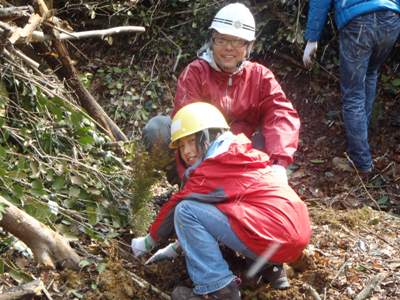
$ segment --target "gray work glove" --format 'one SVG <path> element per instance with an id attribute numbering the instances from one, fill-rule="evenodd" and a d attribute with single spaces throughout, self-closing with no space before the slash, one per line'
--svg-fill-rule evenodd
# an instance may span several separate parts
<path id="1" fill-rule="evenodd" d="M 149 234 L 145 236 L 132 239 L 131 244 L 131 248 L 133 253 L 135 257 L 138 257 L 143 255 L 151 251 L 154 247 L 156 243 L 155 242 L 151 237 Z"/>
<path id="2" fill-rule="evenodd" d="M 171 260 L 177 257 L 178 256 L 178 252 L 177 251 L 179 247 L 179 245 L 178 241 L 174 241 L 176 242 L 171 243 L 167 246 L 159 250 L 144 263 L 148 264 L 164 260 Z"/>
<path id="3" fill-rule="evenodd" d="M 311 67 L 313 60 L 313 59 L 316 54 L 316 53 L 318 46 L 318 42 L 316 41 L 308 41 L 305 48 L 303 56 L 303 62 L 304 64 L 307 68 Z"/>
<path id="4" fill-rule="evenodd" d="M 271 164 L 271 168 L 274 175 L 278 178 L 279 178 L 280 182 L 282 182 L 286 184 L 288 183 L 288 179 L 287 175 L 286 168 L 280 165 L 276 164 L 272 165 Z"/>

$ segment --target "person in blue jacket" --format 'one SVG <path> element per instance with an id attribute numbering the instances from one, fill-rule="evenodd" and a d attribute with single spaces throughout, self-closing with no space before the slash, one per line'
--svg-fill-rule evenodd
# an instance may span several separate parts
<path id="1" fill-rule="evenodd" d="M 376 92 L 376 88 L 379 69 L 395 44 L 400 32 L 400 0 L 310 0 L 305 38 L 307 42 L 304 52 L 303 61 L 305 66 L 310 67 L 313 57 L 316 53 L 319 39 L 331 7 L 334 6 L 335 14 L 335 20 L 339 33 L 340 79 L 343 118 L 345 127 L 347 144 L 347 151 L 351 159 L 360 173 L 367 176 L 373 171 L 373 163 L 368 142 L 368 128 Z"/>

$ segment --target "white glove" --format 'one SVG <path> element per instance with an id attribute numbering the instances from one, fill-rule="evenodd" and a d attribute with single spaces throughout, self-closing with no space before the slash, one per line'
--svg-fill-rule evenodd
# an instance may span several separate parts
<path id="1" fill-rule="evenodd" d="M 308 41 L 305 48 L 303 56 L 303 61 L 304 65 L 308 68 L 311 66 L 312 62 L 313 59 L 316 54 L 316 53 L 318 46 L 318 42 L 316 41 Z"/>
<path id="2" fill-rule="evenodd" d="M 135 257 L 138 257 L 143 255 L 151 251 L 155 245 L 155 241 L 153 240 L 149 234 L 144 237 L 140 237 L 132 239 L 131 244 L 131 248 L 133 253 Z"/>
<path id="3" fill-rule="evenodd" d="M 177 257 L 178 256 L 178 252 L 177 251 L 179 247 L 179 245 L 178 241 L 173 242 L 175 243 L 170 243 L 169 245 L 164 248 L 160 249 L 145 262 L 145 264 L 148 264 L 160 261 L 169 259 L 171 260 Z"/>
<path id="4" fill-rule="evenodd" d="M 273 164 L 275 165 L 271 165 L 272 173 L 273 171 L 274 175 L 285 183 L 287 184 L 288 183 L 288 179 L 285 167 L 282 166 L 277 164 Z"/>

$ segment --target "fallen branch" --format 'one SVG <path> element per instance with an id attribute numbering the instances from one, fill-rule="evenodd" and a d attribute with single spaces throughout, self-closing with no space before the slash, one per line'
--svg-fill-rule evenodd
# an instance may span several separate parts
<path id="1" fill-rule="evenodd" d="M 363 188 L 370 199 L 375 205 L 379 212 L 381 209 L 378 203 L 377 202 L 369 192 L 361 176 L 360 175 L 358 170 L 354 163 L 350 158 L 346 152 L 344 154 L 346 158 L 352 165 L 360 181 Z"/>
<path id="2" fill-rule="evenodd" d="M 3 50 L 5 55 L 6 55 L 11 59 L 15 59 L 12 54 L 13 53 L 32 67 L 32 68 L 37 69 L 39 68 L 40 64 L 29 57 L 22 52 L 22 51 L 15 49 L 8 48 L 8 50 L 6 49 Z M 13 51 L 11 52 L 7 51 L 9 50 Z"/>
<path id="3" fill-rule="evenodd" d="M 27 16 L 31 13 L 33 12 L 33 8 L 30 6 L 21 6 L 17 7 L 14 7 L 0 8 L 0 19 L 10 19 Z"/>
<path id="4" fill-rule="evenodd" d="M 34 31 L 32 34 L 32 42 L 41 42 L 49 40 L 63 40 L 80 39 L 94 37 L 98 37 L 102 38 L 106 36 L 116 34 L 130 32 L 144 32 L 146 28 L 139 26 L 121 26 L 119 27 L 115 27 L 107 29 L 85 31 L 79 32 L 61 33 L 56 37 L 46 34 L 40 31 Z"/>
<path id="5" fill-rule="evenodd" d="M 379 285 L 381 281 L 383 281 L 386 276 L 387 275 L 383 273 L 375 276 L 369 281 L 367 286 L 356 296 L 354 300 L 363 300 L 367 298 L 376 287 L 377 286 Z"/>
<path id="6" fill-rule="evenodd" d="M 42 292 L 42 291 L 45 287 L 43 281 L 39 279 L 27 283 L 16 287 L 13 287 L 4 291 L 0 294 L 0 300 L 16 300 L 30 296 L 29 300 L 35 296 L 40 296 Z"/>
<path id="7" fill-rule="evenodd" d="M 11 203 L 4 198 L 0 196 L 0 204 L 5 208 L 0 221 L 0 226 L 24 242 L 32 251 L 37 262 L 42 266 L 54 269 L 56 266 L 60 266 L 72 269 L 79 269 L 79 264 L 80 258 L 70 246 L 67 240 L 65 240 L 62 236 Z"/>
<path id="8" fill-rule="evenodd" d="M 313 299 L 317 300 L 321 300 L 321 298 L 317 291 L 310 285 L 306 283 L 304 283 L 303 286 L 304 290 L 305 288 L 307 292 L 308 291 L 313 298 Z"/>
<path id="9" fill-rule="evenodd" d="M 149 289 L 153 292 L 159 295 L 161 299 L 171 300 L 171 297 L 154 286 L 140 277 L 128 271 L 129 274 L 134 282 L 140 287 L 144 289 Z"/>
<path id="10" fill-rule="evenodd" d="M 42 19 L 39 14 L 34 14 L 30 16 L 30 17 L 27 24 L 22 28 L 17 27 L 17 28 L 13 33 L 9 39 L 11 43 L 11 44 L 15 44 L 15 42 L 19 40 L 24 42 L 25 43 L 30 40 L 30 36 L 35 29 L 39 26 L 42 20 Z"/>

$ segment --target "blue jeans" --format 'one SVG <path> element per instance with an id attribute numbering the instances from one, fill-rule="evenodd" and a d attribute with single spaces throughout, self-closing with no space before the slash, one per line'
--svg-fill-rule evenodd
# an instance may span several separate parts
<path id="1" fill-rule="evenodd" d="M 240 241 L 232 230 L 227 218 L 221 211 L 211 204 L 188 200 L 185 200 L 176 205 L 174 218 L 175 230 L 181 246 L 185 254 L 186 264 L 189 275 L 194 284 L 194 293 L 201 295 L 210 293 L 218 290 L 226 286 L 234 280 L 235 276 L 231 271 L 227 263 L 224 259 L 219 248 L 219 242 L 238 252 L 252 259 L 256 259 L 258 257 L 252 252 Z"/>
<path id="2" fill-rule="evenodd" d="M 342 101 L 342 110 L 346 134 L 348 154 L 356 166 L 361 171 L 367 171 L 371 169 L 373 165 L 368 140 L 368 128 L 376 93 L 376 88 L 378 76 L 378 70 L 390 52 L 398 37 L 400 32 L 400 18 L 399 14 L 389 11 L 379 11 L 356 17 L 348 24 L 340 30 L 339 42 L 340 50 L 340 78 Z"/>

